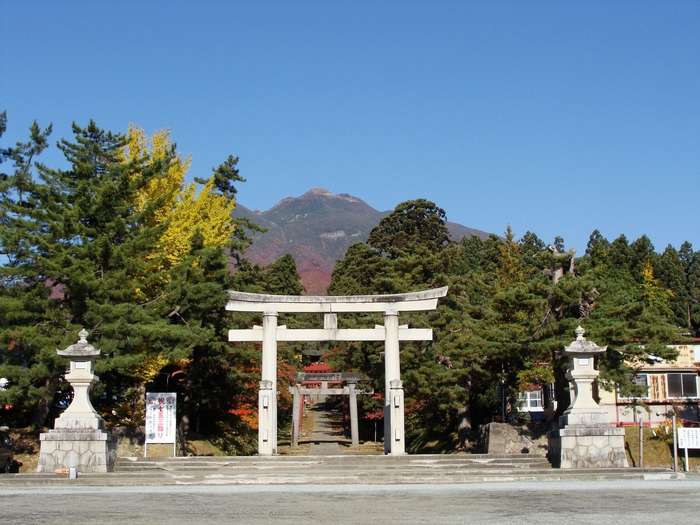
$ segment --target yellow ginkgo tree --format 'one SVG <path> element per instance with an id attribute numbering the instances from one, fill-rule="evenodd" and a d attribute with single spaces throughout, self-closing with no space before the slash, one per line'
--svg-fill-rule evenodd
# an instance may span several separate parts
<path id="1" fill-rule="evenodd" d="M 205 179 L 201 185 L 186 182 L 186 176 L 191 163 L 190 157 L 184 159 L 175 151 L 168 130 L 157 131 L 149 138 L 143 129 L 130 125 L 127 135 L 128 140 L 124 152 L 124 161 L 145 164 L 166 163 L 160 171 L 162 176 L 150 179 L 137 194 L 135 205 L 140 209 L 152 206 L 149 218 L 156 225 L 162 225 L 162 232 L 156 249 L 150 256 L 154 264 L 154 271 L 160 271 L 166 281 L 168 270 L 180 262 L 189 253 L 193 237 L 199 234 L 205 247 L 224 247 L 231 241 L 235 226 L 232 214 L 235 204 L 232 197 L 215 192 L 215 176 Z"/>

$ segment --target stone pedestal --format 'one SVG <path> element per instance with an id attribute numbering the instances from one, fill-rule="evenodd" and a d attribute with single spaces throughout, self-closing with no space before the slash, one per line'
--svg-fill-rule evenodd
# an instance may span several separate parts
<path id="1" fill-rule="evenodd" d="M 54 429 L 40 435 L 40 455 L 37 472 L 53 472 L 57 469 L 75 467 L 78 472 L 107 472 L 112 471 L 116 457 L 116 441 L 104 428 L 104 422 L 90 402 L 89 394 L 92 387 L 99 379 L 93 372 L 94 361 L 101 352 L 87 342 L 87 332 L 81 329 L 79 341 L 62 351 L 57 351 L 58 355 L 70 357 L 70 366 L 65 378 L 73 386 L 74 394 L 72 402 L 62 415 L 55 420 Z"/>
<path id="2" fill-rule="evenodd" d="M 76 467 L 79 472 L 112 472 L 116 458 L 116 440 L 109 433 L 102 430 L 69 430 L 55 429 L 40 435 L 41 445 L 38 472 L 46 472 L 53 473 L 58 469 Z"/>
<path id="3" fill-rule="evenodd" d="M 572 386 L 572 404 L 559 419 L 559 429 L 551 432 L 549 438 L 549 450 L 550 460 L 554 466 L 562 468 L 619 468 L 628 466 L 624 442 L 624 429 L 615 427 L 606 411 L 599 406 L 593 397 L 592 386 L 599 373 L 594 366 L 595 355 L 605 351 L 607 347 L 600 347 L 591 341 L 585 340 L 583 328 L 578 327 L 576 331 L 577 339 L 565 348 L 565 353 L 570 359 L 567 378 Z"/>
<path id="4" fill-rule="evenodd" d="M 623 468 L 628 466 L 624 444 L 624 429 L 608 425 L 574 425 L 551 432 L 549 440 L 549 448 L 550 460 L 554 466 L 565 469 L 584 468 Z"/>

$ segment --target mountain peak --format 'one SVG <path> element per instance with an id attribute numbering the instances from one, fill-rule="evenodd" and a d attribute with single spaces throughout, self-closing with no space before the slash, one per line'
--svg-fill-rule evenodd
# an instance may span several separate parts
<path id="1" fill-rule="evenodd" d="M 302 198 L 307 197 L 320 197 L 343 200 L 348 202 L 365 203 L 360 199 L 347 193 L 342 193 L 336 194 L 324 188 L 320 187 L 314 187 L 302 195 Z"/>
<path id="2" fill-rule="evenodd" d="M 333 193 L 326 189 L 321 187 L 314 187 L 307 191 L 303 196 L 315 195 L 331 197 L 335 196 Z"/>
<path id="3" fill-rule="evenodd" d="M 343 257 L 348 247 L 356 243 L 366 241 L 371 230 L 389 213 L 376 210 L 360 199 L 347 193 L 335 194 L 324 188 L 315 187 L 298 197 L 286 197 L 267 211 L 252 211 L 241 205 L 235 207 L 234 216 L 245 217 L 265 228 L 266 232 L 255 236 L 246 256 L 256 264 L 267 265 L 288 252 L 294 257 L 302 281 L 308 293 L 324 293 L 329 284 L 335 262 Z M 457 239 L 471 235 L 486 237 L 487 233 L 448 222 L 451 237 Z"/>

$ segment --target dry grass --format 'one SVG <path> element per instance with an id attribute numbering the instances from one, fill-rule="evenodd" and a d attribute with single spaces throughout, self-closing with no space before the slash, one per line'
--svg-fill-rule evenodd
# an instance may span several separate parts
<path id="1" fill-rule="evenodd" d="M 643 454 L 645 467 L 673 468 L 673 454 L 672 437 L 663 436 L 663 440 L 653 436 L 651 429 L 645 427 L 643 436 L 644 442 L 644 449 Z M 625 439 L 628 459 L 630 466 L 639 466 L 639 427 L 625 427 Z M 696 450 L 689 450 L 689 456 L 690 470 L 695 471 L 700 471 L 700 451 Z M 683 469 L 684 455 L 684 450 L 679 449 L 678 453 L 679 469 Z"/>
<path id="2" fill-rule="evenodd" d="M 39 452 L 40 444 L 38 431 L 33 431 L 29 428 L 21 428 L 17 429 L 13 429 L 10 434 L 14 442 L 14 459 L 22 463 L 19 472 L 23 473 L 28 472 L 36 472 L 38 464 Z"/>

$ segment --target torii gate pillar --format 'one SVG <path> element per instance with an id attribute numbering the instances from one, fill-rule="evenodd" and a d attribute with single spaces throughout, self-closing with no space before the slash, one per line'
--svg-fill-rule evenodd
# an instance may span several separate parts
<path id="1" fill-rule="evenodd" d="M 399 330 L 398 312 L 389 310 L 385 312 L 384 318 L 385 332 L 385 392 L 384 421 L 385 434 L 384 441 L 384 454 L 399 455 L 405 454 L 404 424 L 403 411 L 403 391 L 400 373 Z M 400 413 L 400 418 L 396 415 Z"/>
<path id="2" fill-rule="evenodd" d="M 277 313 L 265 312 L 263 316 L 262 364 L 261 379 L 259 392 L 259 414 L 258 447 L 259 455 L 274 455 L 277 451 L 277 321 Z"/>
<path id="3" fill-rule="evenodd" d="M 357 394 L 356 383 L 348 382 L 349 400 L 350 423 L 351 431 L 351 442 L 353 447 L 359 446 L 358 414 L 357 405 Z"/>

